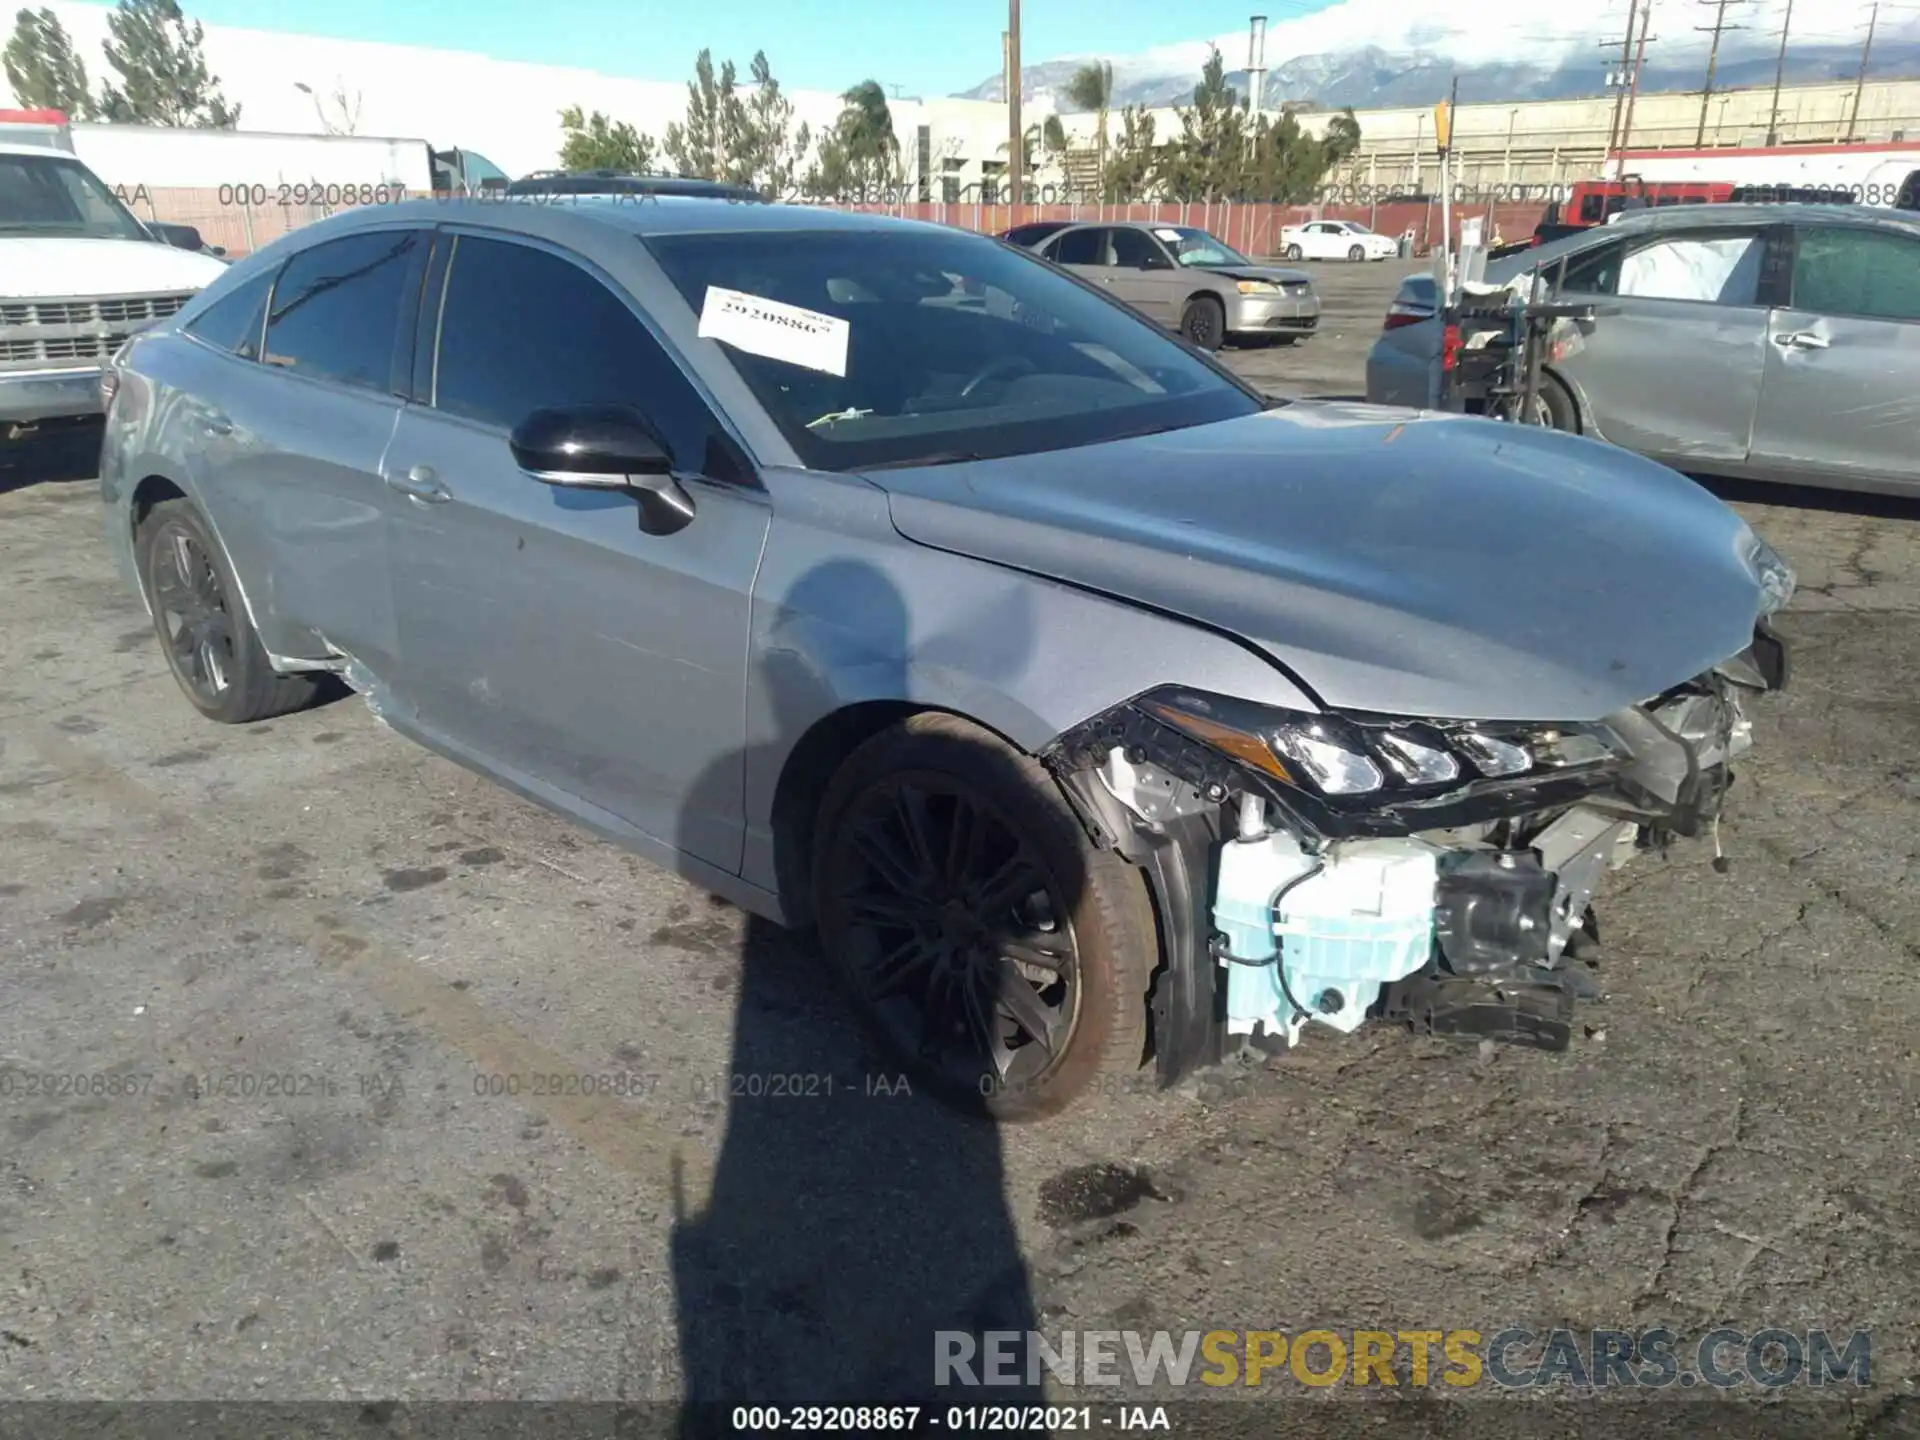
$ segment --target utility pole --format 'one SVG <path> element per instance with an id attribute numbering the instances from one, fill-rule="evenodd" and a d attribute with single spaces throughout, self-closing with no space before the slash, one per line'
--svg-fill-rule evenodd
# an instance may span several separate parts
<path id="1" fill-rule="evenodd" d="M 1020 0 L 1009 0 L 1008 55 L 1008 90 L 1010 134 L 1008 171 L 1011 187 L 1010 203 L 1015 207 L 1013 223 L 1018 224 L 1018 207 L 1024 195 L 1024 140 L 1022 118 L 1022 87 L 1020 33 Z"/>
<path id="2" fill-rule="evenodd" d="M 1845 139 L 1846 143 L 1852 143 L 1855 137 L 1866 77 L 1877 26 L 1877 18 L 1880 6 L 1879 0 L 1875 0 L 1871 10 L 1866 40 L 1864 45 Z"/>
<path id="3" fill-rule="evenodd" d="M 1624 153 L 1630 146 L 1631 130 L 1646 48 L 1649 41 L 1648 31 L 1651 19 L 1651 0 L 1641 11 L 1640 33 L 1632 69 L 1620 142 L 1624 178 Z"/>
<path id="4" fill-rule="evenodd" d="M 1744 0 L 1700 0 L 1704 4 L 1711 4 L 1717 7 L 1716 19 L 1711 27 L 1695 26 L 1696 30 L 1704 33 L 1711 29 L 1712 40 L 1703 89 L 1699 125 L 1696 137 L 1696 148 L 1703 146 L 1709 106 L 1717 71 L 1717 56 L 1724 30 L 1744 30 L 1744 26 L 1726 24 L 1726 11 L 1731 3 L 1744 3 Z"/>
<path id="5" fill-rule="evenodd" d="M 1639 16 L 1639 0 L 1630 0 L 1630 8 L 1625 38 L 1622 44 L 1622 51 L 1616 91 L 1616 102 L 1610 126 L 1607 154 L 1607 166 L 1611 167 L 1617 149 L 1620 126 L 1625 98 L 1626 71 L 1631 62 L 1634 39 Z"/>
<path id="6" fill-rule="evenodd" d="M 1253 15 L 1250 20 L 1248 68 L 1250 127 L 1257 134 L 1261 117 L 1262 95 L 1266 70 L 1264 62 L 1264 47 L 1267 18 L 1263 15 Z"/>
<path id="7" fill-rule="evenodd" d="M 1793 9 L 1793 0 L 1787 0 L 1785 15 L 1780 36 L 1780 42 L 1770 114 L 1767 144 L 1770 148 L 1778 144 L 1779 122 L 1779 102 L 1784 76 L 1784 69 L 1789 39 Z"/>

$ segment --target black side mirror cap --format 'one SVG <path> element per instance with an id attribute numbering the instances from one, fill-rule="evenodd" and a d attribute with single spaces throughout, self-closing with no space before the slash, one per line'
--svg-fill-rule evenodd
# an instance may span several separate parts
<path id="1" fill-rule="evenodd" d="M 509 443 L 517 465 L 544 483 L 564 487 L 628 489 L 634 477 L 669 474 L 673 465 L 664 444 L 645 417 L 625 405 L 540 408 L 528 416 L 513 430 Z"/>

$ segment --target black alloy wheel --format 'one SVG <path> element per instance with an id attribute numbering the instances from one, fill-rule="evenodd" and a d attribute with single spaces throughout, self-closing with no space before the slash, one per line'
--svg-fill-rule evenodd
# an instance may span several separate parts
<path id="1" fill-rule="evenodd" d="M 1210 351 L 1218 350 L 1225 340 L 1225 312 L 1219 300 L 1211 296 L 1198 296 L 1188 302 L 1182 314 L 1181 333 L 1195 346 Z"/>
<path id="2" fill-rule="evenodd" d="M 955 716 L 916 716 L 857 750 L 837 775 L 822 806 L 814 872 L 821 941 L 882 1048 L 944 1099 L 1009 1120 L 1053 1113 L 1104 1071 L 1132 1071 L 1145 1053 L 1145 991 L 1158 953 L 1152 914 L 1137 873 L 1108 852 L 1093 850 L 1048 774 L 1032 760 Z"/>

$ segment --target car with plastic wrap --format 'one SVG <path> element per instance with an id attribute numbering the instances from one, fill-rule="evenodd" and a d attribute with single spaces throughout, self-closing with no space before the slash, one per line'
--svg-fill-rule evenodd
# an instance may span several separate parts
<path id="1" fill-rule="evenodd" d="M 55 144 L 0 144 L 0 444 L 19 440 L 45 427 L 93 420 L 102 413 L 101 381 L 108 359 L 138 328 L 176 313 L 196 291 L 226 271 L 226 261 L 205 250 L 198 231 L 189 226 L 145 227 L 83 163 Z"/>
<path id="2" fill-rule="evenodd" d="M 1633 454 L 1554 432 L 1350 404 L 1273 402 L 1100 291 L 1005 244 L 945 228 L 824 210 L 668 198 L 647 206 L 400 203 L 322 220 L 242 261 L 115 361 L 101 478 L 106 531 L 187 699 L 211 720 L 244 724 L 300 707 L 343 678 L 386 725 L 773 921 L 817 929 L 826 960 L 890 1054 L 942 1094 L 1008 1118 L 1041 1114 L 1144 1066 L 1168 1082 L 1234 1049 L 1314 1043 L 1374 1018 L 1564 1045 L 1606 872 L 1646 846 L 1714 832 L 1758 702 L 1787 671 L 1772 619 L 1793 591 L 1792 573 L 1743 520 L 1689 479 Z"/>
<path id="3" fill-rule="evenodd" d="M 1915 440 L 1920 391 L 1920 216 L 1881 207 L 1786 204 L 1652 208 L 1620 215 L 1604 226 L 1488 264 L 1488 285 L 1526 288 L 1537 271 L 1543 295 L 1596 307 L 1594 318 L 1572 323 L 1544 362 L 1537 418 L 1553 428 L 1609 441 L 1692 473 L 1909 494 L 1920 490 Z M 1422 406 L 1439 403 L 1443 371 L 1473 349 L 1474 335 L 1446 324 L 1431 275 L 1405 279 L 1366 362 L 1367 397 L 1374 402 Z"/>

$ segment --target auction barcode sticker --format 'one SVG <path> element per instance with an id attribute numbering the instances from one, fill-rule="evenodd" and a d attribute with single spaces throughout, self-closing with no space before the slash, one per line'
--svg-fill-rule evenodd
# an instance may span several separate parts
<path id="1" fill-rule="evenodd" d="M 718 340 L 749 353 L 841 377 L 846 375 L 850 324 L 846 320 L 758 296 L 721 287 L 708 286 L 697 331 L 700 337 Z"/>

